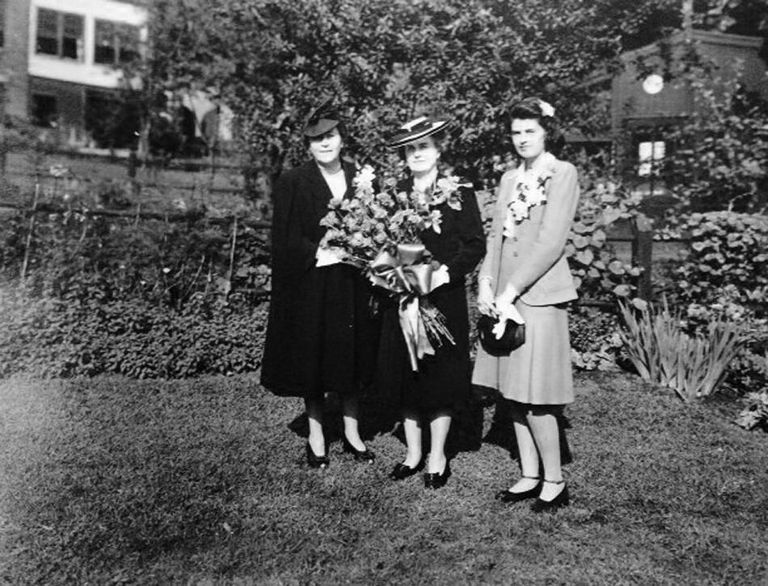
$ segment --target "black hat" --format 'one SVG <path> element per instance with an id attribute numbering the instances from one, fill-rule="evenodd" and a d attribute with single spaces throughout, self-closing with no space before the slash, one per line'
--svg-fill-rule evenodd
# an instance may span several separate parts
<path id="1" fill-rule="evenodd" d="M 310 138 L 320 136 L 338 126 L 340 122 L 338 114 L 332 103 L 332 98 L 327 98 L 322 103 L 312 110 L 305 120 L 304 127 L 304 135 Z"/>
<path id="2" fill-rule="evenodd" d="M 410 121 L 401 126 L 398 133 L 391 140 L 388 146 L 391 148 L 399 148 L 405 145 L 431 135 L 438 133 L 448 126 L 451 122 L 444 120 L 436 120 L 427 116 L 423 116 Z"/>

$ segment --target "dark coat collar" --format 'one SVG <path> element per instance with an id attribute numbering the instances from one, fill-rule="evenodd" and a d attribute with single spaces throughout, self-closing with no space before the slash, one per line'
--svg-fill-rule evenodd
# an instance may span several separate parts
<path id="1" fill-rule="evenodd" d="M 318 166 L 314 160 L 309 160 L 302 167 L 305 171 L 309 181 L 313 193 L 315 194 L 325 203 L 329 202 L 332 198 L 332 194 Z M 354 192 L 353 179 L 356 173 L 356 168 L 355 164 L 348 161 L 342 160 L 342 165 L 347 185 L 347 189 L 344 195 L 345 199 L 352 197 Z"/>

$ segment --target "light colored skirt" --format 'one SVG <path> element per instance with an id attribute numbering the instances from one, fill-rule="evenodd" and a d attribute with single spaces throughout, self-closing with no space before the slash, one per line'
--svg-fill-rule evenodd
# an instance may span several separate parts
<path id="1" fill-rule="evenodd" d="M 573 402 L 574 398 L 567 310 L 561 306 L 529 306 L 518 299 L 516 306 L 526 322 L 526 342 L 507 356 L 496 357 L 488 354 L 479 345 L 472 378 L 473 384 L 497 389 L 507 399 L 534 405 L 561 405 Z"/>

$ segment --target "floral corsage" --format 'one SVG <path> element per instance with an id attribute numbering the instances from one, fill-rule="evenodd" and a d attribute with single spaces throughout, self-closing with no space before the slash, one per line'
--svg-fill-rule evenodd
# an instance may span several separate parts
<path id="1" fill-rule="evenodd" d="M 508 205 L 509 219 L 514 225 L 530 218 L 531 209 L 536 206 L 543 205 L 547 202 L 547 185 L 553 174 L 552 167 L 555 157 L 549 153 L 544 153 L 532 168 L 527 170 L 521 165 L 517 175 L 512 198 Z"/>

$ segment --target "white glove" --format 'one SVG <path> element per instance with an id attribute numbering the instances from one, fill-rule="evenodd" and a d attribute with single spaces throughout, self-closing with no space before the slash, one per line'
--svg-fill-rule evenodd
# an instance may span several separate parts
<path id="1" fill-rule="evenodd" d="M 450 282 L 450 278 L 447 265 L 443 264 L 437 269 L 433 271 L 431 277 L 431 286 L 430 291 L 433 291 L 437 288 Z"/>
<path id="2" fill-rule="evenodd" d="M 498 323 L 493 327 L 492 331 L 496 338 L 496 339 L 500 339 L 505 332 L 507 319 L 521 325 L 525 324 L 525 321 L 520 313 L 513 304 L 509 304 L 504 307 L 500 308 L 499 319 Z"/>
<path id="3" fill-rule="evenodd" d="M 339 248 L 334 247 L 330 248 L 318 248 L 316 254 L 316 266 L 319 267 L 327 266 L 343 262 L 344 260 L 344 252 Z"/>

